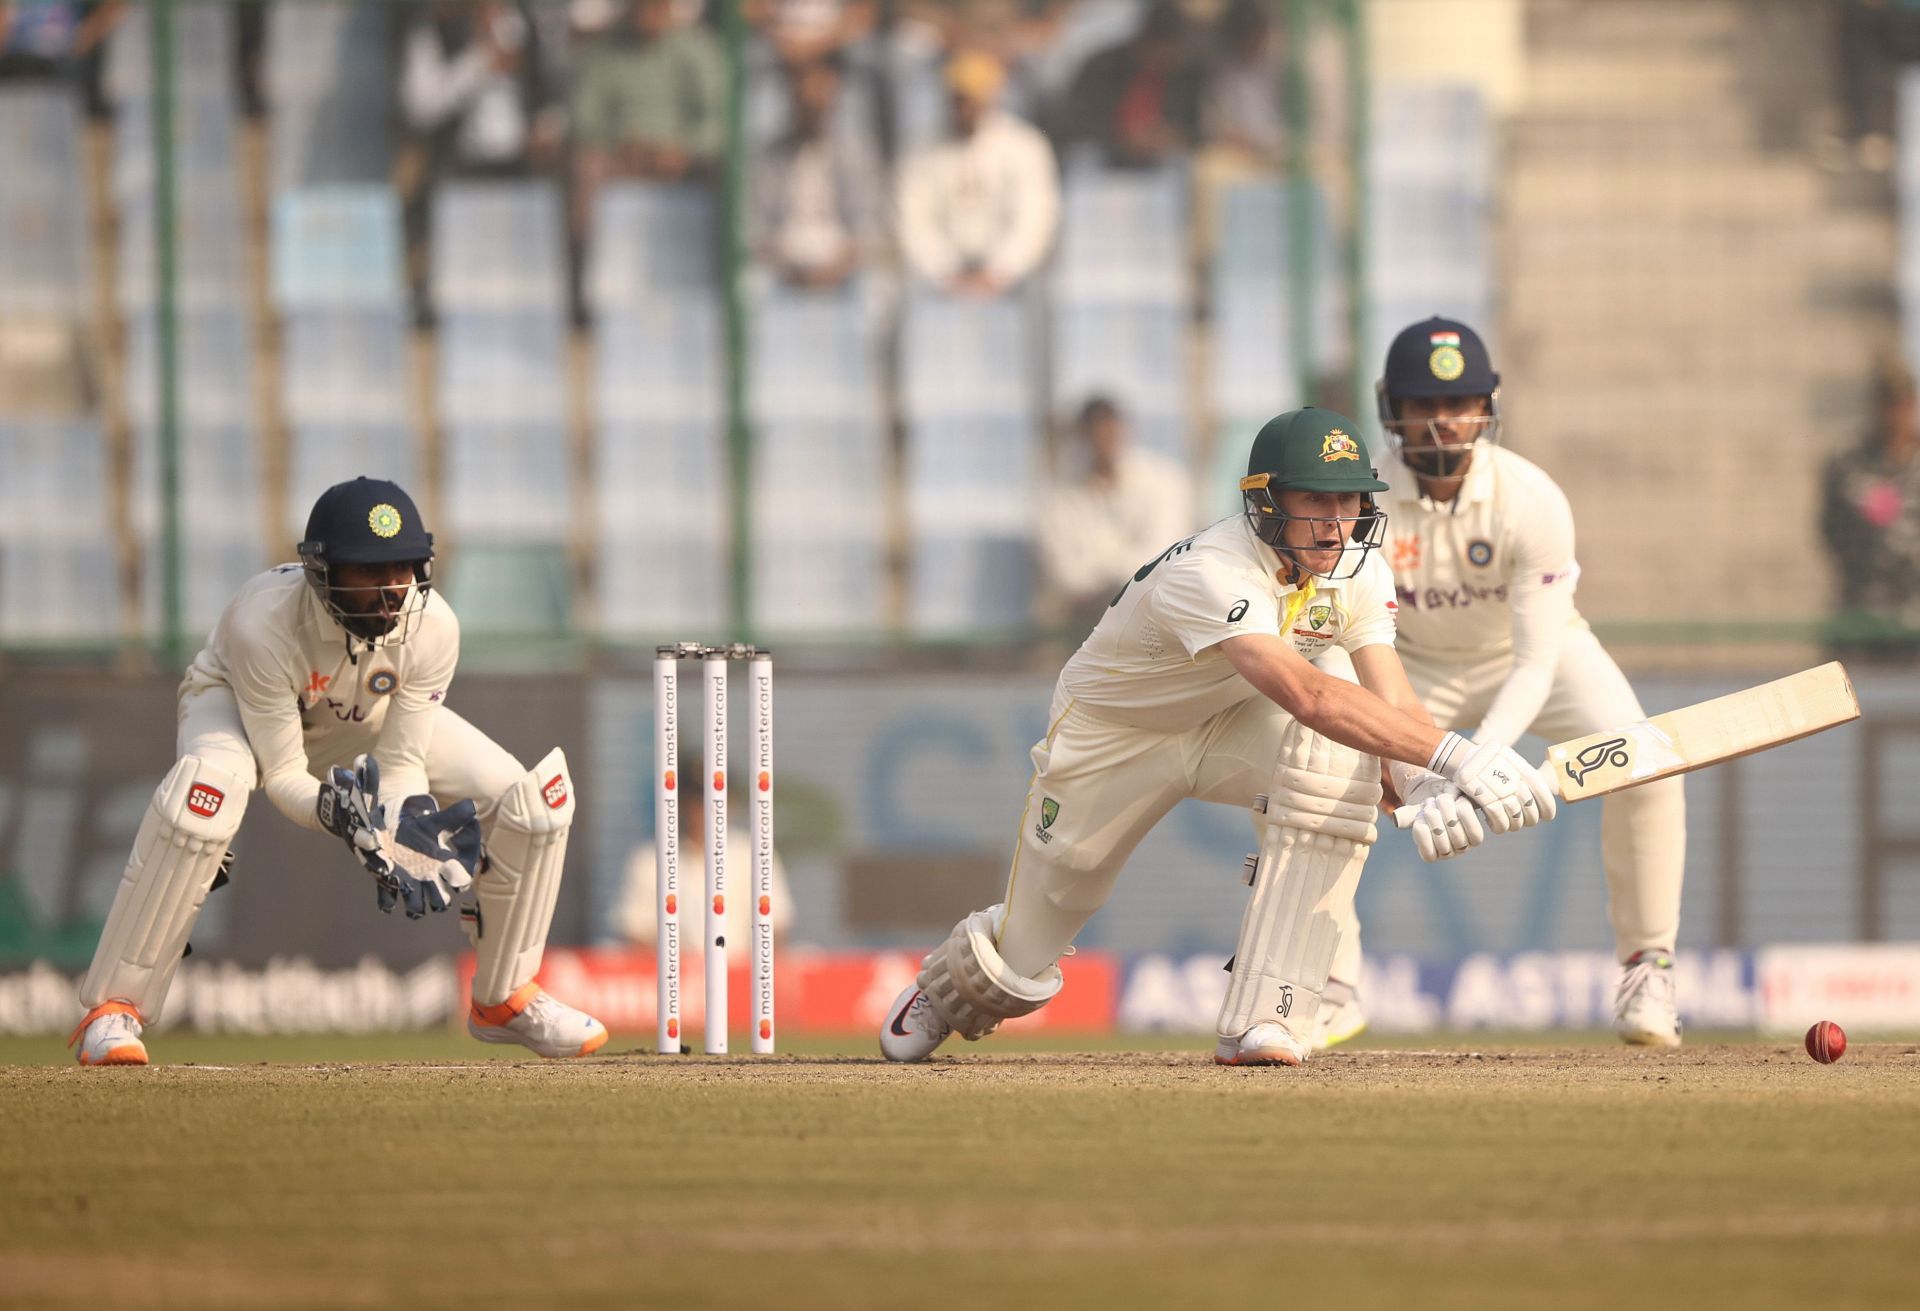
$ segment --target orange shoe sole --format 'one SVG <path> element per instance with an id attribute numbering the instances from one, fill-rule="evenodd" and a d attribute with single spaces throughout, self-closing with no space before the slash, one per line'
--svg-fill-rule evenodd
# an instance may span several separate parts
<path id="1" fill-rule="evenodd" d="M 103 1058 L 97 1061 L 89 1061 L 82 1057 L 79 1063 L 86 1066 L 122 1065 L 127 1066 L 146 1066 L 149 1062 L 148 1054 L 142 1049 L 134 1047 L 122 1047 L 109 1050 Z"/>
<path id="2" fill-rule="evenodd" d="M 609 1037 L 608 1031 L 603 1027 L 598 1033 L 588 1039 L 581 1047 L 575 1056 L 586 1056 L 595 1053 L 607 1044 Z"/>

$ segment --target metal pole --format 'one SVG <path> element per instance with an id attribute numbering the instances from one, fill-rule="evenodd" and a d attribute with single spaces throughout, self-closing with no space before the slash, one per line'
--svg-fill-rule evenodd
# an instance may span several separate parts
<path id="1" fill-rule="evenodd" d="M 1308 405 L 1314 397 L 1314 341 L 1315 260 L 1314 255 L 1312 171 L 1308 141 L 1311 123 L 1306 47 L 1311 31 L 1309 0 L 1287 0 L 1287 47 L 1285 97 L 1288 126 L 1287 238 L 1289 319 L 1299 403 Z"/>
<path id="2" fill-rule="evenodd" d="M 1347 66 L 1351 199 L 1346 245 L 1349 322 L 1353 368 L 1353 415 L 1357 420 L 1374 409 L 1374 396 L 1369 378 L 1374 362 L 1366 357 L 1370 346 L 1370 320 L 1367 291 L 1368 255 L 1366 245 L 1370 207 L 1370 67 L 1367 55 L 1367 11 L 1363 0 L 1342 0 L 1342 11 L 1347 33 Z"/>
<path id="3" fill-rule="evenodd" d="M 174 0 L 151 0 L 151 103 L 155 165 L 154 224 L 156 267 L 155 341 L 161 528 L 162 614 L 161 652 L 164 664 L 175 668 L 185 661 L 181 533 L 176 260 L 175 165 Z"/>
<path id="4" fill-rule="evenodd" d="M 743 0 L 725 0 L 722 11 L 728 70 L 727 138 L 724 167 L 721 265 L 727 338 L 727 406 L 731 477 L 731 576 L 730 627 L 735 641 L 748 641 L 753 622 L 751 549 L 753 542 L 751 507 L 753 440 L 748 409 L 748 321 L 742 283 L 745 261 L 743 226 L 747 180 L 745 137 L 746 56 L 747 33 L 741 10 Z"/>

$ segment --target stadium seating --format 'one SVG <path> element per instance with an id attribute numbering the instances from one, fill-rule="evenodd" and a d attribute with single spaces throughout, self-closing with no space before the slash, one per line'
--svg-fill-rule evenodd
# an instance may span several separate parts
<path id="1" fill-rule="evenodd" d="M 108 639 L 117 636 L 122 624 L 112 525 L 105 437 L 96 421 L 36 420 L 0 416 L 0 641 L 28 643 Z"/>
<path id="2" fill-rule="evenodd" d="M 1901 75 L 1898 92 L 1897 159 L 1895 173 L 1899 213 L 1897 286 L 1905 361 L 1916 376 L 1920 376 L 1920 66 L 1909 66 Z"/>
<path id="3" fill-rule="evenodd" d="M 1492 118 L 1479 89 L 1466 85 L 1402 85 L 1377 86 L 1372 95 L 1368 178 L 1366 304 L 1369 339 L 1361 356 L 1376 373 L 1392 336 L 1408 324 L 1435 314 L 1462 319 L 1478 327 L 1496 352 L 1490 224 L 1493 133 Z"/>
<path id="4" fill-rule="evenodd" d="M 759 288 L 754 307 L 750 399 L 754 440 L 750 498 L 753 531 L 752 600 L 759 625 L 775 633 L 878 629 L 884 623 L 884 543 L 888 471 L 885 440 L 879 412 L 874 319 L 858 283 L 834 292 L 799 292 L 776 286 Z"/>
<path id="5" fill-rule="evenodd" d="M 86 246 L 90 214 L 81 170 L 80 111 L 77 99 L 68 87 L 28 84 L 0 86 L 0 215 L 0 324 L 32 318 L 72 321 L 87 312 L 93 272 Z"/>
<path id="6" fill-rule="evenodd" d="M 952 635 L 1012 630 L 1028 620 L 1033 586 L 1032 537 L 1043 433 L 1034 402 L 1037 384 L 1030 305 L 1018 297 L 983 303 L 920 291 L 909 299 L 901 325 L 902 397 L 906 426 L 904 485 L 910 542 L 907 622 L 918 635 Z"/>
<path id="7" fill-rule="evenodd" d="M 1129 413 L 1138 442 L 1182 461 L 1189 457 L 1188 422 L 1191 399 L 1187 360 L 1188 286 L 1187 185 L 1184 170 L 1175 168 L 1141 171 L 1108 170 L 1085 156 L 1070 158 L 1064 181 L 1062 231 L 1052 276 L 1054 371 L 1052 394 L 1055 409 L 1068 410 L 1096 393 L 1109 395 Z"/>
<path id="8" fill-rule="evenodd" d="M 275 4 L 268 9 L 264 69 L 265 95 L 272 109 L 269 119 L 269 162 L 274 189 L 340 182 L 384 181 L 391 171 L 397 71 L 389 55 L 387 7 L 348 0 L 304 0 L 295 4 Z"/>
<path id="9" fill-rule="evenodd" d="M 439 307 L 463 310 L 555 309 L 565 304 L 565 236 L 561 194 L 555 182 L 544 180 L 445 181 L 433 191 L 431 273 L 435 302 Z"/>
<path id="10" fill-rule="evenodd" d="M 721 309 L 716 283 L 651 286 L 640 280 L 652 255 L 629 245 L 620 225 L 630 220 L 653 221 L 653 231 L 678 234 L 681 254 L 712 267 L 699 221 L 702 203 L 690 195 L 614 187 L 603 198 L 599 223 L 618 252 L 601 255 L 593 373 L 593 485 L 597 622 L 602 631 L 654 640 L 686 640 L 721 629 L 729 612 L 731 551 Z"/>

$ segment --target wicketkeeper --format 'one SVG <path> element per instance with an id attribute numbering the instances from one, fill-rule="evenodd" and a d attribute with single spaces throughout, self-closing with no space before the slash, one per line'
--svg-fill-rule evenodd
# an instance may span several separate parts
<path id="1" fill-rule="evenodd" d="M 158 1018 L 204 898 L 220 877 L 252 791 L 257 787 L 295 824 L 336 836 L 371 877 L 380 909 L 402 905 L 411 918 L 460 906 L 478 958 L 467 1028 L 481 1041 L 520 1044 L 548 1057 L 585 1055 L 604 1045 L 608 1033 L 598 1021 L 549 997 L 534 983 L 554 910 L 577 799 L 562 751 L 554 749 L 531 771 L 444 703 L 458 658 L 459 623 L 431 582 L 433 543 L 411 498 L 392 482 L 361 478 L 329 488 L 313 507 L 297 564 L 282 565 L 251 579 L 228 605 L 179 688 L 178 761 L 155 791 L 79 995 L 87 1011 L 73 1035 L 82 1065 L 147 1063 L 141 1029 Z"/>

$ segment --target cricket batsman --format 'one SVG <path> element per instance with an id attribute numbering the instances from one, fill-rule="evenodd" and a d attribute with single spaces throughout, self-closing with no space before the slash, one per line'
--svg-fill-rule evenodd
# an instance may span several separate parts
<path id="1" fill-rule="evenodd" d="M 520 1044 L 545 1057 L 585 1055 L 604 1045 L 608 1033 L 597 1020 L 554 999 L 534 984 L 554 910 L 576 798 L 563 753 L 554 748 L 531 772 L 444 702 L 458 657 L 459 623 L 430 582 L 434 543 L 410 497 L 394 483 L 363 477 L 328 489 L 313 506 L 297 564 L 280 565 L 250 580 L 229 604 L 178 689 L 178 761 L 158 786 L 143 820 L 79 997 L 87 1011 L 72 1037 L 81 1065 L 147 1064 L 142 1027 L 156 1021 L 206 895 L 224 876 L 230 845 L 256 786 L 293 823 L 337 837 L 371 877 L 381 910 L 402 904 L 411 918 L 446 910 L 465 892 L 460 917 L 478 956 L 467 1028 L 480 1041 Z"/>
<path id="2" fill-rule="evenodd" d="M 965 917 L 889 1009 L 879 1039 L 888 1060 L 924 1060 L 954 1031 L 974 1040 L 1046 1004 L 1064 984 L 1057 962 L 1108 896 L 1132 849 L 1181 798 L 1193 797 L 1249 809 L 1261 831 L 1260 850 L 1217 1024 L 1216 1063 L 1297 1066 L 1307 1059 L 1321 998 L 1362 868 L 1375 837 L 1383 758 L 1403 799 L 1422 808 L 1413 836 L 1424 858 L 1443 858 L 1498 833 L 1543 822 L 1556 814 L 1556 797 L 1546 778 L 1502 743 L 1475 744 L 1433 726 L 1394 654 L 1395 604 L 1390 572 L 1376 553 L 1387 523 L 1375 497 L 1386 490 L 1351 419 L 1311 407 L 1277 416 L 1256 435 L 1241 488 L 1246 511 L 1171 546 L 1128 579 L 1060 676 L 1021 819 L 1005 902 Z M 1322 673 L 1309 659 L 1336 645 L 1350 653 L 1358 685 Z"/>
<path id="3" fill-rule="evenodd" d="M 1391 343 L 1377 391 L 1380 419 L 1394 457 L 1387 466 L 1387 554 L 1400 604 L 1398 648 L 1407 676 L 1438 726 L 1471 730 L 1476 747 L 1508 747 L 1530 729 L 1550 741 L 1566 740 L 1646 717 L 1629 683 L 1574 606 L 1578 576 L 1573 519 L 1567 498 L 1550 476 L 1500 444 L 1499 377 L 1479 336 L 1466 324 L 1435 318 L 1405 328 Z M 1602 803 L 1602 848 L 1617 955 L 1624 965 L 1616 996 L 1615 1029 L 1630 1044 L 1677 1046 L 1681 1040 L 1672 970 L 1685 864 L 1684 784 L 1676 777 L 1608 795 Z M 1358 919 L 1345 920 L 1333 976 L 1357 984 L 1361 955 Z M 1365 1026 L 1356 995 L 1344 988 L 1345 1015 L 1327 1015 L 1323 1040 L 1338 1041 Z"/>

